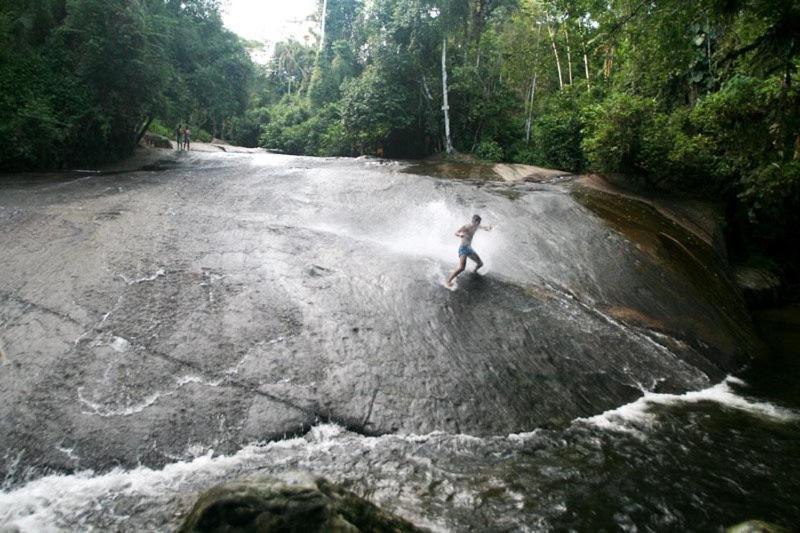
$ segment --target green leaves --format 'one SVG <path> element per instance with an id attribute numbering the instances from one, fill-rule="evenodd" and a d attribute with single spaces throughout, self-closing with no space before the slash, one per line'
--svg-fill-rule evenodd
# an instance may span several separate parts
<path id="1" fill-rule="evenodd" d="M 391 134 L 402 132 L 410 128 L 414 121 L 414 117 L 410 112 L 411 103 L 406 92 L 397 90 L 397 86 L 390 79 L 391 74 L 376 67 L 370 67 L 359 78 L 346 82 L 343 88 L 343 94 L 340 106 L 342 111 L 342 124 L 346 133 L 354 142 L 359 153 L 375 153 L 386 148 Z"/>
<path id="2" fill-rule="evenodd" d="M 641 144 L 643 132 L 653 122 L 655 109 L 654 100 L 620 93 L 615 94 L 600 105 L 592 106 L 586 114 L 587 122 L 583 143 L 591 168 L 607 173 L 642 174 L 641 161 Z"/>
<path id="3" fill-rule="evenodd" d="M 487 161 L 498 162 L 503 160 L 503 150 L 499 143 L 492 141 L 482 141 L 477 146 L 474 152 L 477 158 Z"/>
<path id="4" fill-rule="evenodd" d="M 222 27 L 216 0 L 9 0 L 0 6 L 0 43 L 14 43 L 14 53 L 0 52 L 0 110 L 6 118 L 0 129 L 0 144 L 11 147 L 0 151 L 0 164 L 4 169 L 85 165 L 125 157 L 133 148 L 145 118 L 157 114 L 171 121 L 184 121 L 192 115 L 200 122 L 209 122 L 212 116 L 220 123 L 246 111 L 253 66 L 240 40 Z"/>

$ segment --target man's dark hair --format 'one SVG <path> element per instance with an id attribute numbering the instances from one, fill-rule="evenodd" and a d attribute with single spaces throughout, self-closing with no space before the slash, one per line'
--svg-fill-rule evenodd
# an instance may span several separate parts
<path id="1" fill-rule="evenodd" d="M 481 218 L 479 215 L 475 214 L 474 216 L 473 214 L 472 221 L 474 223 L 480 223 L 482 219 Z"/>

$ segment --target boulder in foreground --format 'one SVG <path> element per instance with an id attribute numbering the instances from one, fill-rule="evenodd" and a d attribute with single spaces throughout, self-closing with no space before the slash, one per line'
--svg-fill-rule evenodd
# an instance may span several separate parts
<path id="1" fill-rule="evenodd" d="M 178 533 L 201 532 L 343 532 L 414 532 L 423 531 L 410 523 L 383 510 L 355 494 L 321 478 L 315 479 L 305 476 L 289 481 L 264 477 L 240 480 L 215 487 L 200 496 Z"/>
<path id="2" fill-rule="evenodd" d="M 725 533 L 789 533 L 789 530 L 780 526 L 759 520 L 749 520 L 749 521 L 738 524 L 727 529 Z"/>

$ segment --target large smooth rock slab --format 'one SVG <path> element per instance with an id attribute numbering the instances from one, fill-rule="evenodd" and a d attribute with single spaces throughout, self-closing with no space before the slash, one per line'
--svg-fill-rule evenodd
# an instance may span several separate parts
<path id="1" fill-rule="evenodd" d="M 712 386 L 749 359 L 752 341 L 748 314 L 714 246 L 650 206 L 606 192 L 586 191 L 565 183 L 517 183 L 446 180 L 401 172 L 402 163 L 367 159 L 323 159 L 260 154 L 171 152 L 139 172 L 12 178 L 0 184 L 0 399 L 0 448 L 21 451 L 0 464 L 0 477 L 24 480 L 27 467 L 38 472 L 162 465 L 203 453 L 232 454 L 246 444 L 300 434 L 321 421 L 330 421 L 362 434 L 450 432 L 482 436 L 525 432 L 544 427 L 562 427 L 638 399 L 646 391 L 678 393 Z M 474 244 L 486 263 L 484 276 L 465 272 L 453 293 L 441 285 L 456 260 L 458 241 L 452 233 L 477 211 L 495 230 L 477 235 Z"/>

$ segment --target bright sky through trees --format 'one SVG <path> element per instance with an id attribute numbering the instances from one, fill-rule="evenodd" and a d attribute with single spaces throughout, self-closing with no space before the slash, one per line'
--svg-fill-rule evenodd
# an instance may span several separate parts
<path id="1" fill-rule="evenodd" d="M 302 42 L 308 34 L 312 23 L 306 19 L 312 14 L 315 8 L 315 0 L 227 0 L 224 5 L 223 14 L 224 23 L 227 28 L 246 39 L 255 41 L 268 42 L 267 50 L 271 51 L 274 43 L 292 38 Z"/>

